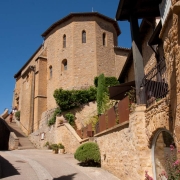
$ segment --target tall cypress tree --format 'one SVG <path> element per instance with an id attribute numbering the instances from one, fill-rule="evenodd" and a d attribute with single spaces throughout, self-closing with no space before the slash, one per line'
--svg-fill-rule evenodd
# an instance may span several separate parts
<path id="1" fill-rule="evenodd" d="M 98 81 L 97 94 L 97 106 L 98 114 L 102 114 L 103 112 L 104 98 L 106 90 L 105 81 L 105 79 L 104 74 L 102 74 L 98 77 Z"/>

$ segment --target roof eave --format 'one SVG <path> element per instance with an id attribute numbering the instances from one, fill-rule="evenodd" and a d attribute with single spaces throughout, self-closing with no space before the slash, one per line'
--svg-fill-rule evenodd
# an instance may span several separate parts
<path id="1" fill-rule="evenodd" d="M 63 22 L 73 17 L 73 16 L 80 15 L 93 15 L 97 16 L 98 15 L 100 17 L 104 18 L 108 21 L 112 21 L 111 22 L 114 26 L 117 32 L 117 36 L 119 36 L 121 33 L 121 31 L 118 25 L 117 21 L 113 20 L 113 19 L 106 16 L 97 12 L 87 12 L 89 13 L 85 12 L 87 13 L 72 13 L 59 20 L 50 26 L 41 36 L 44 38 L 57 26 Z"/>
<path id="2" fill-rule="evenodd" d="M 22 67 L 14 76 L 14 78 L 18 78 L 19 74 L 20 76 L 22 71 L 32 59 L 41 48 L 42 46 L 41 44 L 39 47 L 35 52 L 29 59 Z"/>

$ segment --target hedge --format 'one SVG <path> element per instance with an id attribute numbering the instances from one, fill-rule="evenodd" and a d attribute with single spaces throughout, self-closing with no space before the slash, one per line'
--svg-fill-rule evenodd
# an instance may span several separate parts
<path id="1" fill-rule="evenodd" d="M 101 159 L 100 152 L 99 148 L 97 144 L 93 142 L 88 142 L 84 144 L 83 144 L 77 148 L 77 149 L 74 155 L 74 158 L 83 163 L 92 163 L 90 162 L 99 163 L 100 165 Z"/>
<path id="2" fill-rule="evenodd" d="M 93 101 L 97 100 L 96 99 L 96 88 L 92 87 L 91 87 L 87 90 L 69 90 L 57 89 L 55 90 L 53 95 L 55 99 L 57 104 L 63 112 L 64 111 L 69 110 L 75 108 L 75 107 L 79 107 L 80 105 Z"/>
<path id="3" fill-rule="evenodd" d="M 114 86 L 119 84 L 119 82 L 116 77 L 105 77 L 105 86 L 108 87 Z M 95 87 L 98 87 L 98 77 L 95 77 L 94 79 L 94 83 Z"/>

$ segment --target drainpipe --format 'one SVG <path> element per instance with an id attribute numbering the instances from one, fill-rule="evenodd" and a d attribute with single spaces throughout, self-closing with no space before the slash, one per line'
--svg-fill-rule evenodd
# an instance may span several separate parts
<path id="1" fill-rule="evenodd" d="M 31 104 L 30 109 L 31 107 L 30 113 L 31 111 L 31 115 L 30 118 L 31 116 L 30 121 L 30 133 L 33 133 L 34 123 L 34 103 L 35 89 L 35 72 L 36 68 L 37 67 L 33 66 L 28 67 L 30 68 L 31 71 L 32 69 L 33 74 L 32 79 L 31 94 Z"/>

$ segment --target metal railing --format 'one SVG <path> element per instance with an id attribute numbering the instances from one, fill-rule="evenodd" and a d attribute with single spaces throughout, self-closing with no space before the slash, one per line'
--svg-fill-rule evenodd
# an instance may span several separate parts
<path id="1" fill-rule="evenodd" d="M 149 72 L 149 73 L 145 75 L 142 81 L 140 93 L 144 92 L 143 91 L 144 88 L 145 90 L 145 94 L 147 103 L 147 107 L 148 107 L 156 101 L 157 101 L 166 96 L 169 90 L 168 85 L 168 79 L 167 75 L 165 59 L 163 58 L 162 58 L 157 65 L 152 68 Z M 140 95 L 141 97 L 141 94 Z"/>

